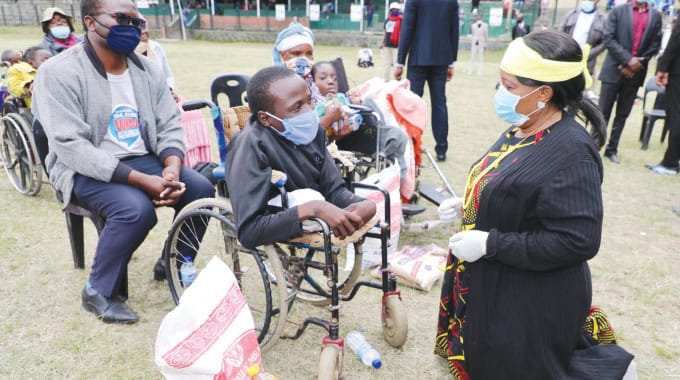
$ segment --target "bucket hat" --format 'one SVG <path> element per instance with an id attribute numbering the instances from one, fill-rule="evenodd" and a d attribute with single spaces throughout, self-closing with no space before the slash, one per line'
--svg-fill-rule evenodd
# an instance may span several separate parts
<path id="1" fill-rule="evenodd" d="M 42 30 L 45 34 L 49 34 L 49 22 L 53 19 L 54 14 L 58 14 L 66 18 L 68 24 L 72 34 L 75 30 L 73 23 L 73 17 L 65 12 L 61 8 L 55 7 L 50 7 L 45 9 L 43 13 L 42 19 L 40 21 L 42 26 Z"/>

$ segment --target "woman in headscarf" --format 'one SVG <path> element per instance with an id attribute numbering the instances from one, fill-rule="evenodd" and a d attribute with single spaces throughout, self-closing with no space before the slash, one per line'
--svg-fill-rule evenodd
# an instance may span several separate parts
<path id="1" fill-rule="evenodd" d="M 48 50 L 54 55 L 79 43 L 83 37 L 74 35 L 75 30 L 72 16 L 65 13 L 62 9 L 55 7 L 49 7 L 43 12 L 43 16 L 41 20 L 41 25 L 44 35 L 42 40 L 38 45 Z"/>
<path id="2" fill-rule="evenodd" d="M 294 58 L 304 57 L 313 63 L 313 54 L 314 36 L 311 30 L 298 22 L 293 22 L 279 33 L 275 42 L 272 54 L 273 65 L 280 65 Z"/>
<path id="3" fill-rule="evenodd" d="M 598 308 L 591 308 L 592 294 L 591 277 L 587 261 L 596 255 L 600 245 L 603 216 L 601 184 L 604 170 L 597 149 L 604 144 L 605 122 L 597 106 L 581 94 L 592 82 L 586 66 L 588 48 L 583 50 L 570 35 L 547 29 L 514 40 L 508 47 L 500 64 L 500 85 L 494 99 L 496 112 L 500 119 L 511 125 L 471 168 L 459 211 L 462 215 L 461 231 L 449 239 L 450 253 L 442 289 L 435 352 L 448 360 L 454 379 L 623 379 L 633 356 L 615 344 L 615 336 Z M 590 135 L 574 115 L 578 116 L 592 127 Z"/>

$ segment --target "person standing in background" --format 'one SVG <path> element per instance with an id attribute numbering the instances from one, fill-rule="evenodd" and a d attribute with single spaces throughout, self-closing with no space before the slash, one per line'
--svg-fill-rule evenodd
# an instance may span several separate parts
<path id="1" fill-rule="evenodd" d="M 397 58 L 397 65 L 394 73 L 396 80 L 401 80 L 405 63 L 408 55 L 407 78 L 410 82 L 412 91 L 422 97 L 425 83 L 427 82 L 430 94 L 432 111 L 431 116 L 431 122 L 435 145 L 436 156 L 438 161 L 445 161 L 448 148 L 448 113 L 446 101 L 446 82 L 452 79 L 454 72 L 454 64 L 457 59 L 459 33 L 458 12 L 459 8 L 457 0 L 409 0 L 405 5 Z"/>
<path id="2" fill-rule="evenodd" d="M 516 23 L 512 30 L 512 38 L 513 40 L 519 37 L 521 37 L 531 32 L 531 29 L 529 25 L 524 22 L 524 15 L 522 14 L 518 14 L 516 19 Z"/>
<path id="3" fill-rule="evenodd" d="M 614 103 L 616 103 L 616 111 L 608 143 L 603 155 L 613 163 L 619 164 L 618 151 L 618 145 L 626 120 L 630 113 L 636 97 L 638 89 L 644 82 L 650 60 L 658 53 L 661 41 L 662 23 L 661 13 L 649 5 L 646 0 L 635 0 L 631 3 L 615 7 L 608 15 L 605 26 L 604 44 L 608 52 L 601 69 L 599 77 L 601 84 L 599 103 L 599 107 L 608 125 Z"/>
<path id="4" fill-rule="evenodd" d="M 597 9 L 597 4 L 599 0 L 583 0 L 579 8 L 573 10 L 568 13 L 560 26 L 559 30 L 571 35 L 579 44 L 582 48 L 585 44 L 589 44 L 591 48 L 588 58 L 587 64 L 590 75 L 594 77 L 594 74 L 597 58 L 604 50 L 604 27 L 606 19 L 605 15 Z M 597 96 L 591 88 L 584 91 L 584 96 L 592 100 L 596 100 Z"/>
<path id="5" fill-rule="evenodd" d="M 484 61 L 484 52 L 488 37 L 488 24 L 482 21 L 482 17 L 473 10 L 475 22 L 471 25 L 471 55 L 470 66 L 468 70 L 468 75 L 471 75 L 476 63 L 477 67 L 477 74 L 481 77 Z"/>
<path id="6" fill-rule="evenodd" d="M 668 145 L 662 160 L 658 165 L 647 165 L 654 173 L 662 175 L 676 175 L 680 169 L 680 28 L 676 23 L 670 36 L 668 44 L 664 50 L 658 61 L 656 79 L 657 85 L 665 89 L 664 102 L 666 113 L 665 125 L 667 126 L 669 133 Z"/>
<path id="7" fill-rule="evenodd" d="M 399 41 L 402 21 L 401 4 L 398 2 L 392 2 L 389 6 L 389 14 L 387 19 L 385 20 L 383 28 L 384 29 L 383 38 L 380 48 L 384 53 L 385 62 L 384 75 L 385 81 L 389 81 L 392 68 L 396 65 L 396 59 L 397 57 L 395 53 L 399 45 Z"/>
<path id="8" fill-rule="evenodd" d="M 50 51 L 54 55 L 81 42 L 82 37 L 74 35 L 75 30 L 72 16 L 68 14 L 61 9 L 56 7 L 49 7 L 43 12 L 43 16 L 41 20 L 41 27 L 44 34 L 43 38 L 38 45 Z"/>
<path id="9" fill-rule="evenodd" d="M 179 100 L 179 96 L 176 92 L 176 87 L 174 77 L 164 50 L 159 43 L 150 39 L 150 36 L 147 22 L 141 32 L 141 39 L 139 44 L 135 49 L 136 53 L 146 56 L 152 60 L 157 62 L 161 67 L 165 76 L 167 84 L 173 94 L 173 98 L 177 101 Z M 140 18 L 146 21 L 146 20 L 140 13 Z"/>

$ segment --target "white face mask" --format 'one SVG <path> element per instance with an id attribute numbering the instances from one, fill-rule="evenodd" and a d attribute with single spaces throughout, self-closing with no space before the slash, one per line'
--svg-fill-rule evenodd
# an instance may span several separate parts
<path id="1" fill-rule="evenodd" d="M 50 32 L 55 38 L 62 39 L 67 39 L 70 34 L 70 27 L 68 26 L 58 26 L 50 28 Z"/>
<path id="2" fill-rule="evenodd" d="M 589 0 L 584 0 L 581 4 L 581 9 L 584 13 L 589 14 L 595 11 L 595 8 L 596 6 L 594 2 Z"/>

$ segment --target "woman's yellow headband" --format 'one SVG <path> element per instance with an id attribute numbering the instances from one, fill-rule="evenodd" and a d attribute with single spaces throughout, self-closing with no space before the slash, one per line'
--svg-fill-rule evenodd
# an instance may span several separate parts
<path id="1" fill-rule="evenodd" d="M 582 48 L 583 57 L 581 62 L 565 62 L 546 59 L 540 56 L 537 52 L 526 45 L 522 38 L 517 38 L 509 44 L 500 64 L 500 69 L 512 75 L 549 83 L 563 82 L 582 74 L 585 76 L 585 89 L 591 87 L 592 83 L 592 78 L 587 68 L 587 60 L 590 50 L 590 45 L 586 44 Z"/>

